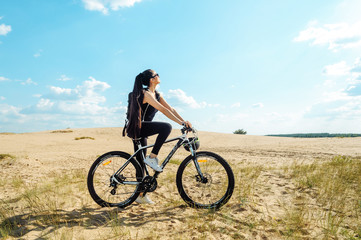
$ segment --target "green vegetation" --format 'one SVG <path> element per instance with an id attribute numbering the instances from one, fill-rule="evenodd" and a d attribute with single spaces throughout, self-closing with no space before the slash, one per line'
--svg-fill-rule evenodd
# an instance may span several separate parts
<path id="1" fill-rule="evenodd" d="M 282 221 L 287 230 L 282 233 L 288 237 L 297 238 L 304 234 L 307 230 L 310 222 L 319 223 L 323 231 L 323 239 L 336 239 L 342 236 L 346 239 L 359 239 L 361 226 L 361 210 L 359 205 L 361 197 L 361 174 L 361 159 L 344 156 L 336 156 L 330 161 L 320 163 L 316 161 L 312 164 L 308 165 L 295 165 L 290 168 L 289 177 L 293 180 L 297 187 L 298 191 L 298 199 L 303 199 L 303 201 L 296 201 L 295 207 L 288 210 Z M 352 237 L 357 236 L 357 238 Z"/>
<path id="2" fill-rule="evenodd" d="M 254 192 L 257 187 L 257 183 L 260 175 L 263 170 L 263 166 L 246 166 L 238 169 L 240 171 L 235 173 L 235 178 L 238 185 L 236 185 L 236 198 L 238 198 L 240 203 L 240 207 L 243 207 L 247 202 L 251 202 L 254 194 Z"/>
<path id="3" fill-rule="evenodd" d="M 169 167 L 173 170 L 159 176 L 159 189 L 150 196 L 160 207 L 155 207 L 135 204 L 125 209 L 98 207 L 89 196 L 85 180 L 87 176 L 87 169 L 82 168 L 53 173 L 50 177 L 36 183 L 23 180 L 22 176 L 17 175 L 12 178 L 4 178 L 2 188 L 16 193 L 0 201 L 0 239 L 24 239 L 36 237 L 46 239 L 89 239 L 85 232 L 93 228 L 99 234 L 93 238 L 102 239 L 212 239 L 361 239 L 361 157 L 336 156 L 329 158 L 319 159 L 306 163 L 296 162 L 291 165 L 276 167 L 239 163 L 231 165 L 235 175 L 236 187 L 231 200 L 218 211 L 190 209 L 179 196 L 175 182 L 177 166 L 181 160 L 175 159 Z"/>
<path id="4" fill-rule="evenodd" d="M 247 133 L 248 132 L 242 129 L 239 129 L 235 131 L 234 130 L 233 134 L 237 134 L 246 135 Z"/>
<path id="5" fill-rule="evenodd" d="M 183 160 L 177 159 L 172 159 L 168 162 L 171 164 L 180 165 Z"/>
<path id="6" fill-rule="evenodd" d="M 78 210 L 73 212 L 68 212 L 63 209 L 70 205 L 71 206 L 78 202 L 81 196 L 84 196 L 87 192 L 86 185 L 83 184 L 86 177 L 86 171 L 82 169 L 69 171 L 65 174 L 55 174 L 51 179 L 47 177 L 47 181 L 37 184 L 27 184 L 18 176 L 14 177 L 11 184 L 7 186 L 7 189 L 15 189 L 18 195 L 9 199 L 0 200 L 0 239 L 19 239 L 27 233 L 35 228 L 42 229 L 49 227 L 60 230 L 53 234 L 59 234 L 66 236 L 58 238 L 50 234 L 46 239 L 73 239 L 67 235 L 73 232 L 67 230 L 62 233 L 61 228 L 69 229 L 71 227 L 78 225 L 87 226 L 89 220 L 85 211 Z M 84 210 L 89 204 L 90 199 L 82 199 L 81 206 Z M 82 213 L 84 216 L 79 218 Z"/>
<path id="7" fill-rule="evenodd" d="M 96 139 L 92 137 L 76 137 L 75 140 L 89 139 L 94 140 Z"/>
<path id="8" fill-rule="evenodd" d="M 8 154 L 0 154 L 0 160 L 6 160 L 10 159 L 11 160 L 16 158 L 12 155 Z"/>
<path id="9" fill-rule="evenodd" d="M 266 135 L 267 136 L 282 137 L 286 137 L 305 138 L 326 138 L 339 137 L 341 138 L 346 137 L 361 137 L 361 134 L 347 133 L 334 134 L 326 133 L 298 133 L 294 134 L 274 134 Z"/>
<path id="10" fill-rule="evenodd" d="M 55 130 L 50 133 L 71 133 L 74 131 L 70 130 Z"/>

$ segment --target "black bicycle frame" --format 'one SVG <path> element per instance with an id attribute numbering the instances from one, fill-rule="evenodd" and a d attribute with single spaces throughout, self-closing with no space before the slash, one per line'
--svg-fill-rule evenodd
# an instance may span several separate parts
<path id="1" fill-rule="evenodd" d="M 165 141 L 164 143 L 168 143 L 171 142 L 178 140 L 178 141 L 166 158 L 161 165 L 162 169 L 167 165 L 174 154 L 184 143 L 189 143 L 189 141 L 185 134 L 182 135 Z M 135 140 L 138 147 L 138 149 L 115 173 L 111 178 L 115 181 L 119 183 L 115 177 L 113 176 L 117 175 L 124 170 L 125 167 L 129 164 L 131 159 L 137 155 L 140 150 L 141 152 L 143 161 L 145 157 L 142 150 L 153 147 L 154 145 L 155 144 L 145 146 L 141 146 L 141 144 L 139 140 Z M 199 175 L 200 175 L 201 179 L 203 179 L 203 175 L 200 170 L 200 168 L 198 162 L 194 161 L 195 166 Z M 191 143 L 189 146 L 189 148 L 192 156 L 194 160 L 196 159 L 196 152 L 193 148 Z M 139 182 L 130 182 L 126 181 L 122 183 L 125 184 L 139 184 Z M 147 167 L 145 167 L 146 175 L 149 176 L 148 172 Z M 154 177 L 158 176 L 160 172 L 155 172 Z"/>

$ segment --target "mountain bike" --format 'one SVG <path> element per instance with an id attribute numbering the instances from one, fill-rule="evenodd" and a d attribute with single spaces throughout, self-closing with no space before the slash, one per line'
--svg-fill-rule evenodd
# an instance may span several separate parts
<path id="1" fill-rule="evenodd" d="M 167 143 L 179 140 L 160 166 L 163 170 L 177 150 L 182 146 L 191 153 L 183 160 L 179 166 L 176 177 L 176 183 L 178 191 L 182 199 L 190 206 L 195 208 L 216 209 L 227 203 L 232 195 L 234 188 L 234 174 L 229 164 L 220 156 L 215 153 L 206 151 L 197 151 L 200 143 L 195 129 L 185 127 L 181 129 L 182 135 L 165 141 Z M 133 203 L 140 193 L 146 193 L 155 191 L 158 185 L 157 178 L 160 172 L 155 172 L 151 176 L 148 170 L 148 166 L 142 167 L 135 157 L 138 156 L 144 161 L 143 150 L 154 146 L 154 144 L 146 146 L 141 146 L 140 140 L 134 140 L 138 148 L 133 155 L 120 151 L 114 151 L 106 153 L 97 158 L 89 170 L 87 181 L 88 189 L 91 196 L 96 203 L 103 207 L 115 207 L 124 208 Z"/>

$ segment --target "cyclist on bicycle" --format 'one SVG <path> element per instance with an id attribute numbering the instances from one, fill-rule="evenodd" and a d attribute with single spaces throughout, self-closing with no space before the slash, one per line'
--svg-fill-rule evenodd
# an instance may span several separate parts
<path id="1" fill-rule="evenodd" d="M 157 156 L 160 149 L 172 130 L 172 127 L 169 123 L 152 121 L 155 115 L 158 111 L 162 112 L 165 116 L 179 124 L 184 125 L 191 128 L 192 126 L 190 122 L 185 120 L 178 114 L 176 110 L 169 105 L 165 100 L 156 90 L 157 85 L 160 83 L 160 77 L 154 70 L 148 69 L 136 76 L 133 90 L 129 95 L 128 114 L 127 112 L 128 123 L 126 127 L 127 136 L 135 140 L 140 140 L 143 147 L 147 145 L 147 137 L 158 134 L 153 148 L 150 155 L 145 158 L 144 163 L 139 162 L 142 167 L 146 164 L 156 171 L 162 172 L 162 168 L 158 164 Z M 155 203 L 141 193 L 136 202 L 141 203 L 148 203 L 152 204 Z M 134 144 L 135 152 L 137 149 L 136 143 Z M 144 149 L 144 156 L 146 156 L 146 149 Z"/>

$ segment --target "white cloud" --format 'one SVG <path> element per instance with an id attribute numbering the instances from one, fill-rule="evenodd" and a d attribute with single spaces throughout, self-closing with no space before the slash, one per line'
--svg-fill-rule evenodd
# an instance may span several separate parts
<path id="1" fill-rule="evenodd" d="M 36 58 L 40 57 L 42 52 L 44 51 L 41 49 L 37 51 L 33 56 Z"/>
<path id="2" fill-rule="evenodd" d="M 239 112 L 234 112 L 230 114 L 218 114 L 216 115 L 216 119 L 217 123 L 223 123 L 221 124 L 227 123 L 225 124 L 236 123 L 234 122 L 238 123 L 239 121 L 246 120 L 249 116 L 248 114 Z"/>
<path id="3" fill-rule="evenodd" d="M 325 75 L 331 78 L 324 81 L 326 82 L 322 85 L 330 89 L 326 91 L 328 91 L 337 89 L 337 91 L 341 90 L 342 91 L 347 88 L 348 85 L 352 84 L 356 84 L 360 82 L 361 80 L 361 58 L 357 58 L 352 65 L 348 65 L 345 61 L 341 61 L 341 62 L 329 65 L 324 67 L 323 72 Z"/>
<path id="4" fill-rule="evenodd" d="M 69 114 L 84 115 L 88 114 L 93 115 L 101 114 L 110 110 L 100 105 L 105 102 L 106 98 L 99 93 L 103 92 L 111 86 L 105 82 L 99 81 L 92 77 L 89 77 L 89 80 L 84 81 L 81 86 L 79 85 L 72 89 L 68 88 L 63 88 L 55 86 L 50 86 L 50 92 L 42 96 L 38 103 L 23 110 L 26 114 L 37 113 L 56 113 Z"/>
<path id="5" fill-rule="evenodd" d="M 73 88 L 63 88 L 56 86 L 50 86 L 47 94 L 37 94 L 32 96 L 38 98 L 35 104 L 25 107 L 17 107 L 4 104 L 0 104 L 0 127 L 2 131 L 22 132 L 23 131 L 41 131 L 47 129 L 56 129 L 70 127 L 84 127 L 107 126 L 120 126 L 124 121 L 126 107 L 120 102 L 114 106 L 109 107 L 105 105 L 106 99 L 103 92 L 110 88 L 109 84 L 105 82 L 99 81 L 90 76 L 89 79 L 78 85 Z"/>
<path id="6" fill-rule="evenodd" d="M 310 41 L 312 45 L 328 45 L 328 49 L 336 51 L 340 49 L 353 48 L 361 46 L 361 21 L 350 24 L 346 23 L 326 24 L 319 26 L 318 22 L 313 21 L 309 23 L 309 25 L 307 29 L 300 32 L 298 36 L 293 40 L 297 42 L 301 42 Z"/>
<path id="7" fill-rule="evenodd" d="M 40 99 L 40 100 L 36 106 L 38 109 L 43 110 L 49 110 L 54 106 L 54 102 L 50 102 L 52 101 L 48 99 L 43 99 L 44 98 Z"/>
<path id="8" fill-rule="evenodd" d="M 348 87 L 345 91 L 348 96 L 361 96 L 361 82 L 357 82 L 359 83 L 355 83 L 349 86 Z"/>
<path id="9" fill-rule="evenodd" d="M 85 9 L 92 11 L 99 11 L 103 13 L 104 14 L 108 14 L 108 10 L 101 1 L 97 0 L 82 0 L 85 6 Z"/>
<path id="10" fill-rule="evenodd" d="M 43 96 L 50 99 L 65 100 L 74 100 L 79 98 L 79 89 L 75 88 L 76 89 L 70 89 L 53 86 L 50 86 L 50 93 Z"/>
<path id="11" fill-rule="evenodd" d="M 0 104 L 0 123 L 12 122 L 14 119 L 18 119 L 22 117 L 22 114 L 20 114 L 20 108 L 6 104 Z"/>
<path id="12" fill-rule="evenodd" d="M 319 101 L 314 104 L 310 107 L 305 115 L 306 118 L 314 119 L 317 118 L 328 120 L 328 123 L 344 120 L 342 121 L 357 119 L 361 120 L 361 63 L 360 58 L 357 58 L 353 64 L 354 65 L 349 65 L 344 61 L 331 65 L 325 67 L 323 71 L 326 75 L 333 77 L 333 80 L 326 80 L 324 84 L 327 88 L 323 88 L 324 91 Z"/>
<path id="13" fill-rule="evenodd" d="M 329 87 L 333 87 L 336 86 L 336 82 L 337 81 L 333 80 L 327 79 L 329 80 L 325 80 L 323 84 L 323 86 L 331 88 Z"/>
<path id="14" fill-rule="evenodd" d="M 3 81 L 8 81 L 10 79 L 0 76 L 0 82 Z"/>
<path id="15" fill-rule="evenodd" d="M 171 99 L 175 99 L 177 102 L 175 104 L 180 106 L 185 105 L 189 107 L 194 109 L 203 108 L 207 106 L 208 104 L 205 102 L 197 102 L 193 97 L 189 96 L 187 96 L 185 92 L 180 89 L 175 89 L 177 90 L 169 90 L 168 95 L 168 97 Z"/>
<path id="16" fill-rule="evenodd" d="M 133 5 L 137 2 L 141 2 L 143 0 L 110 0 L 109 3 L 111 7 L 111 9 L 116 11 L 117 10 L 120 8 L 125 7 L 130 7 L 135 6 Z"/>
<path id="17" fill-rule="evenodd" d="M 240 102 L 237 102 L 233 104 L 232 103 L 231 108 L 238 108 L 242 105 L 241 104 Z"/>
<path id="18" fill-rule="evenodd" d="M 90 76 L 89 78 L 90 80 L 85 81 L 83 85 L 85 86 L 83 88 L 88 90 L 95 91 L 103 91 L 111 87 L 110 86 L 110 85 L 105 82 L 98 81 L 94 78 Z"/>
<path id="19" fill-rule="evenodd" d="M 252 107 L 255 108 L 263 108 L 264 106 L 264 104 L 262 103 L 255 103 L 257 104 L 253 104 Z"/>
<path id="20" fill-rule="evenodd" d="M 361 120 L 361 96 L 352 96 L 344 95 L 337 98 L 332 101 L 324 101 L 313 105 L 309 110 L 305 116 L 313 118 L 318 117 L 324 118 L 330 121 L 341 119 L 357 119 Z"/>
<path id="21" fill-rule="evenodd" d="M 21 84 L 24 85 L 37 85 L 37 83 L 31 80 L 33 79 L 29 78 L 27 80 L 22 82 Z"/>
<path id="22" fill-rule="evenodd" d="M 254 103 L 256 104 L 252 104 L 252 108 L 262 108 L 264 107 L 263 103 Z M 239 102 L 237 102 L 233 104 L 229 107 L 234 108 L 239 108 L 241 107 L 241 103 Z"/>
<path id="23" fill-rule="evenodd" d="M 64 75 L 61 75 L 59 79 L 56 80 L 63 81 L 69 81 L 72 79 L 70 78 L 63 74 Z"/>
<path id="24" fill-rule="evenodd" d="M 8 34 L 10 32 L 11 32 L 12 29 L 10 25 L 1 24 L 0 27 L 0 35 L 4 35 L 4 36 Z"/>
<path id="25" fill-rule="evenodd" d="M 2 96 L 0 96 L 0 100 L 5 100 L 6 98 Z"/>
<path id="26" fill-rule="evenodd" d="M 351 22 L 356 22 L 360 20 L 360 16 L 361 2 L 358 0 L 342 0 L 336 5 L 334 9 L 335 9 L 333 16 L 334 17 L 338 19 L 343 19 L 344 21 Z"/>
<path id="27" fill-rule="evenodd" d="M 345 87 L 335 91 L 327 91 L 323 93 L 321 100 L 314 104 L 310 107 L 304 117 L 313 118 L 318 117 L 327 119 L 328 121 L 332 121 L 338 119 L 353 119 L 357 118 L 361 120 L 361 81 L 349 81 Z"/>
<path id="28" fill-rule="evenodd" d="M 106 101 L 105 97 L 100 95 L 100 93 L 111 87 L 105 82 L 99 81 L 92 77 L 89 77 L 89 80 L 85 81 L 80 85 L 76 86 L 74 89 L 57 87 L 58 86 L 50 86 L 50 93 L 43 96 L 47 98 L 66 101 L 72 101 L 76 100 L 77 101 L 97 103 L 104 102 Z"/>
<path id="29" fill-rule="evenodd" d="M 34 97 L 40 97 L 42 96 L 48 99 L 69 100 L 73 100 L 81 98 L 89 98 L 89 101 L 94 101 L 96 102 L 105 101 L 103 97 L 99 95 L 99 92 L 102 92 L 111 87 L 108 83 L 99 81 L 94 78 L 90 76 L 88 80 L 84 81 L 81 85 L 76 86 L 74 89 L 68 88 L 63 88 L 55 86 L 49 86 L 50 92 L 44 95 L 38 94 L 34 95 Z M 22 85 L 28 85 L 32 84 L 37 85 L 30 77 L 25 81 L 21 82 Z"/>
<path id="30" fill-rule="evenodd" d="M 354 64 L 350 70 L 350 72 L 358 74 L 361 74 L 361 58 L 357 58 L 355 62 L 354 63 Z"/>
<path id="31" fill-rule="evenodd" d="M 217 108 L 221 107 L 221 104 L 207 104 L 207 107 Z"/>
<path id="32" fill-rule="evenodd" d="M 99 11 L 103 13 L 104 14 L 108 14 L 109 12 L 109 8 L 114 11 L 116 11 L 120 9 L 118 8 L 129 7 L 133 7 L 136 2 L 140 2 L 143 0 L 82 0 L 86 9 L 92 11 Z"/>
<path id="33" fill-rule="evenodd" d="M 351 68 L 352 67 L 349 67 L 345 61 L 341 61 L 341 62 L 324 67 L 323 72 L 326 75 L 337 76 L 341 76 L 346 75 L 350 72 Z"/>

